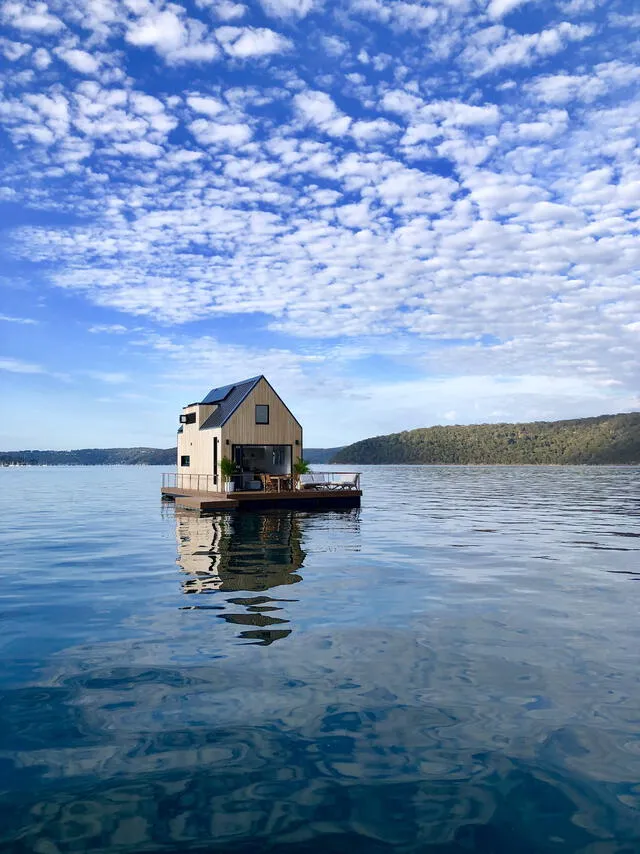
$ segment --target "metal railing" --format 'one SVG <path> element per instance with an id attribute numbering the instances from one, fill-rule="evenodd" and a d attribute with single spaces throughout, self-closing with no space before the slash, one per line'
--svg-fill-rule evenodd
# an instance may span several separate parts
<path id="1" fill-rule="evenodd" d="M 167 472 L 162 472 L 162 487 L 169 488 L 197 490 L 203 492 L 216 492 L 221 490 L 217 484 L 214 474 L 198 474 Z"/>
<path id="2" fill-rule="evenodd" d="M 328 471 L 312 471 L 305 475 L 301 475 L 299 479 L 301 488 L 322 488 L 323 486 L 328 489 L 360 489 L 360 472 Z"/>
<path id="3" fill-rule="evenodd" d="M 294 475 L 294 483 L 300 488 L 324 488 L 333 490 L 348 489 L 360 490 L 360 472 L 328 471 L 313 471 L 308 474 L 297 477 Z M 212 474 L 199 474 L 168 472 L 162 472 L 162 488 L 187 489 L 202 492 L 222 492 L 222 485 L 216 482 L 216 477 Z"/>

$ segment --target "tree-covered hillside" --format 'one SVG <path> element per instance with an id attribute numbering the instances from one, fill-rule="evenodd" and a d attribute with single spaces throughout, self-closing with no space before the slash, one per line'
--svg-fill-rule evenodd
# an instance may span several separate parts
<path id="1" fill-rule="evenodd" d="M 486 424 L 463 426 L 439 426 L 418 429 L 367 439 L 345 447 L 333 457 L 332 462 L 354 464 L 430 464 L 617 464 L 640 463 L 640 412 L 561 421 L 512 424 Z"/>
<path id="2" fill-rule="evenodd" d="M 324 464 L 329 463 L 332 458 L 342 449 L 342 446 L 338 447 L 328 448 L 304 448 L 303 455 L 305 460 L 310 464 Z"/>
<path id="3" fill-rule="evenodd" d="M 83 449 L 67 451 L 35 450 L 27 450 L 11 452 L 0 452 L 0 465 L 20 464 L 25 465 L 152 465 L 175 466 L 176 460 L 176 449 L 134 448 L 112 448 L 110 449 Z"/>

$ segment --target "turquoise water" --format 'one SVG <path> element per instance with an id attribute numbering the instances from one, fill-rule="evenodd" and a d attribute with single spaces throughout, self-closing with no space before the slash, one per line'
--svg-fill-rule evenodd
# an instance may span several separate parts
<path id="1" fill-rule="evenodd" d="M 621 468 L 382 467 L 363 470 L 363 508 L 341 512 L 282 512 L 197 517 L 160 502 L 157 468 L 0 469 L 0 850 L 14 852 L 343 852 L 430 852 L 638 854 L 640 840 L 640 472 Z"/>

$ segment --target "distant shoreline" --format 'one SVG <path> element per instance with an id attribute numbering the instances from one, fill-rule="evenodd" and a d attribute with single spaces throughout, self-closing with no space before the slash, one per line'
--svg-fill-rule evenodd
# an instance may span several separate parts
<path id="1" fill-rule="evenodd" d="M 346 461 L 338 463 L 315 463 L 311 465 L 346 465 L 368 467 L 439 468 L 445 467 L 450 468 L 530 468 L 534 469 L 547 468 L 632 468 L 640 468 L 640 462 L 600 462 L 534 463 L 452 463 L 442 462 L 420 463 L 391 463 L 387 462 L 369 463 L 351 463 Z M 0 462 L 0 469 L 19 468 L 59 468 L 63 467 L 76 468 L 119 467 L 162 467 L 164 463 L 149 463 L 141 462 L 135 463 L 117 462 L 105 463 L 8 463 Z"/>
<path id="2" fill-rule="evenodd" d="M 640 411 L 610 415 L 558 421 L 435 426 L 368 438 L 349 445 L 329 448 L 303 448 L 304 459 L 311 465 L 335 464 L 352 466 L 371 465 L 444 466 L 585 466 L 640 466 Z M 176 447 L 163 449 L 144 447 L 131 448 L 88 448 L 68 451 L 24 450 L 0 453 L 0 466 L 47 466 L 146 465 L 176 467 Z"/>

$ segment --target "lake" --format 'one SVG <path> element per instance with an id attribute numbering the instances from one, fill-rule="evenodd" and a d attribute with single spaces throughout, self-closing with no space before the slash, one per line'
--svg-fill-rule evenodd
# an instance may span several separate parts
<path id="1" fill-rule="evenodd" d="M 0 469 L 0 850 L 18 854 L 72 852 L 358 852 L 638 854 L 640 839 L 640 467 L 364 467 L 362 508 L 345 511 L 279 511 L 198 517 L 159 500 L 160 470 L 145 467 Z"/>

